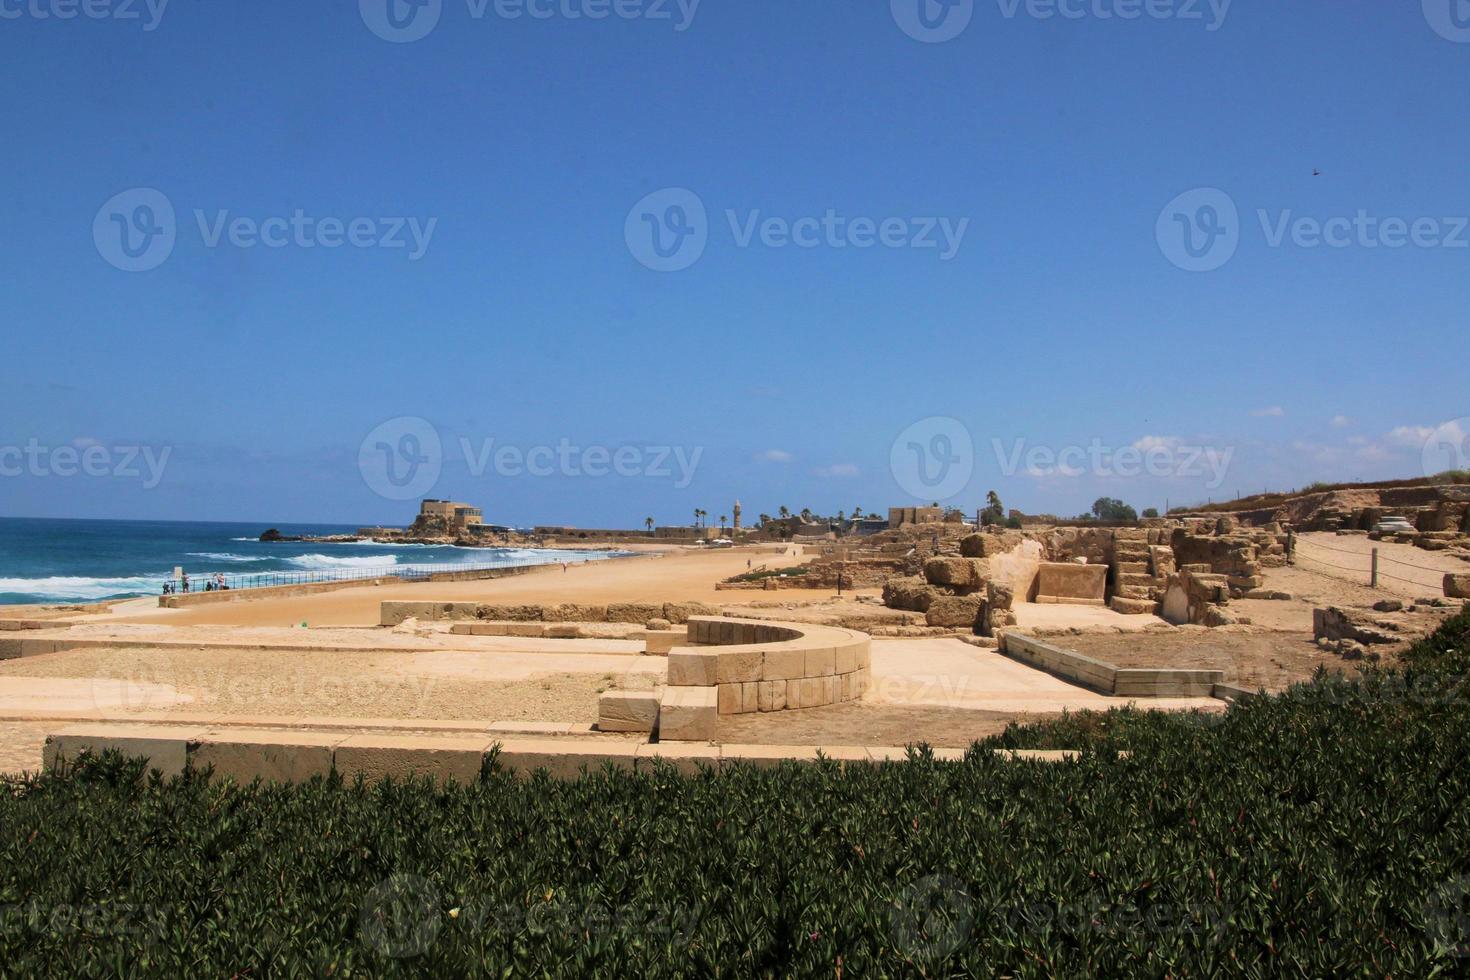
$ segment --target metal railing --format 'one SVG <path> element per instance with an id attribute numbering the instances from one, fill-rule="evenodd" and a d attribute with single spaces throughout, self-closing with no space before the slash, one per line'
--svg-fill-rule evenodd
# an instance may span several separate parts
<path id="1" fill-rule="evenodd" d="M 288 570 L 235 574 L 212 570 L 191 574 L 185 569 L 185 578 L 165 578 L 164 594 L 187 594 L 210 591 L 251 589 L 392 578 L 402 581 L 427 581 L 436 575 L 485 571 L 504 568 L 537 566 L 547 564 L 583 564 L 589 559 L 569 559 L 565 562 L 550 561 L 529 561 L 524 558 L 503 557 L 481 561 L 429 564 L 414 564 L 374 567 L 348 567 L 294 571 Z"/>

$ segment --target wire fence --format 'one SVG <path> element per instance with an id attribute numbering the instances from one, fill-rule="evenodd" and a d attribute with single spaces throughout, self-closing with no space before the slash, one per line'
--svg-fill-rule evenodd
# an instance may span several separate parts
<path id="1" fill-rule="evenodd" d="M 217 571 L 200 572 L 192 575 L 185 570 L 182 576 L 166 577 L 162 585 L 163 594 L 179 594 L 370 580 L 392 578 L 401 581 L 426 581 L 437 575 L 478 572 L 505 568 L 552 564 L 583 564 L 587 558 L 565 561 L 529 561 L 523 557 L 502 556 L 498 558 L 469 562 L 414 564 L 370 567 L 349 566 L 329 569 L 289 570 L 234 574 Z"/>
<path id="2" fill-rule="evenodd" d="M 1383 555 L 1376 547 L 1370 555 L 1356 550 L 1335 547 L 1315 541 L 1305 542 L 1299 537 L 1295 537 L 1293 544 L 1293 559 L 1303 558 L 1315 564 L 1364 576 L 1370 585 L 1376 585 L 1377 579 L 1386 579 L 1417 588 L 1433 588 L 1436 582 L 1412 579 L 1390 573 L 1381 567 L 1385 562 L 1422 572 L 1437 578 L 1446 575 L 1445 569 L 1422 565 Z M 1302 553 L 1302 548 L 1336 553 L 1366 562 L 1366 566 L 1348 565 Z"/>

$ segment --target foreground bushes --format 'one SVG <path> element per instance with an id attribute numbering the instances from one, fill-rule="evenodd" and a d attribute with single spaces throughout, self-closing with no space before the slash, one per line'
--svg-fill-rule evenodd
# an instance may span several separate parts
<path id="1" fill-rule="evenodd" d="M 965 763 L 940 763 L 919 752 L 910 764 L 851 768 L 821 765 L 705 776 L 599 774 L 568 784 L 489 773 L 474 787 L 312 785 L 239 789 L 198 780 L 140 779 L 138 765 L 112 758 L 86 762 L 74 773 L 9 784 L 0 797 L 0 974 L 328 975 L 645 975 L 1412 976 L 1464 973 L 1470 951 L 1470 694 L 1457 686 L 1470 664 L 1470 616 L 1462 615 L 1410 654 L 1408 670 L 1351 684 L 1322 680 L 1211 717 L 1120 712 L 1013 730 L 974 749 Z M 1001 763 L 987 749 L 1062 743 L 1086 748 L 1075 764 Z"/>

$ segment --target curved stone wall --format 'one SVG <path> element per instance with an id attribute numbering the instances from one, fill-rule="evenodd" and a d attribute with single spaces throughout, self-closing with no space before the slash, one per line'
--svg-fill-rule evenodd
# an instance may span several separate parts
<path id="1" fill-rule="evenodd" d="M 719 618 L 694 617 L 689 620 L 689 647 L 677 647 L 669 652 L 669 688 L 715 688 L 718 715 L 728 715 L 809 708 L 860 699 L 870 684 L 870 638 L 859 631 L 827 626 Z"/>

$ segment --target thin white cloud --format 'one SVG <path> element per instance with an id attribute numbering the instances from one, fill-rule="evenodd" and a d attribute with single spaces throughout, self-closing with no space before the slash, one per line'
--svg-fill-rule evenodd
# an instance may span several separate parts
<path id="1" fill-rule="evenodd" d="M 1390 431 L 1386 436 L 1389 441 L 1404 448 L 1422 448 L 1425 443 L 1436 431 L 1435 427 L 1423 426 L 1400 426 Z"/>
<path id="2" fill-rule="evenodd" d="M 1147 452 L 1160 449 L 1172 451 L 1181 443 L 1180 437 L 1173 436 L 1146 435 L 1132 443 L 1132 448 L 1141 452 Z"/>
<path id="3" fill-rule="evenodd" d="M 772 448 L 756 454 L 756 460 L 763 462 L 784 463 L 792 461 L 794 457 L 792 454 L 784 450 Z"/>
<path id="4" fill-rule="evenodd" d="M 1253 417 L 1264 418 L 1279 418 L 1283 417 L 1287 414 L 1282 406 L 1271 406 L 1255 410 L 1250 413 Z"/>
<path id="5" fill-rule="evenodd" d="M 1344 428 L 1350 426 L 1353 420 L 1349 416 L 1338 414 L 1331 419 L 1329 424 L 1335 428 Z"/>

